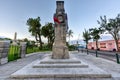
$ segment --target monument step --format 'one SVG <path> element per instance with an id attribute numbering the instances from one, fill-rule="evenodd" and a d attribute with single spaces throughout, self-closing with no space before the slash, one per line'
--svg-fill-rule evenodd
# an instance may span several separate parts
<path id="1" fill-rule="evenodd" d="M 27 74 L 23 75 L 12 75 L 10 78 L 17 80 L 18 79 L 30 79 L 30 78 L 34 79 L 47 78 L 100 78 L 98 79 L 102 78 L 100 79 L 105 78 L 111 78 L 111 75 L 105 74 L 38 74 L 30 75 L 32 74 L 26 75 Z"/>
<path id="2" fill-rule="evenodd" d="M 82 64 L 37 64 L 32 66 L 34 67 L 32 68 L 88 68 L 88 65 Z"/>
<path id="3" fill-rule="evenodd" d="M 76 57 L 71 55 L 70 59 L 62 59 L 64 60 L 58 59 L 60 60 L 56 59 L 50 59 L 49 55 L 48 57 L 47 55 L 44 59 L 40 60 L 37 60 L 26 66 L 14 73 L 10 76 L 13 79 L 28 79 L 32 78 L 34 79 L 39 78 L 37 79 L 44 78 L 111 78 L 111 74 L 106 72 L 103 70 L 93 65 L 87 64 L 81 60 L 81 63 L 75 64 L 77 63 L 71 64 L 40 64 L 40 62 L 46 62 L 46 61 L 50 62 L 48 61 L 53 62 L 59 62 L 64 61 L 62 62 L 71 61 L 79 61 L 79 59 L 75 58 Z M 80 66 L 81 64 L 81 67 L 84 65 L 84 67 L 83 68 L 80 68 L 79 69 Z M 85 67 L 84 69 L 85 65 L 86 65 L 86 69 Z M 75 67 L 76 66 L 78 67 Z"/>
<path id="4" fill-rule="evenodd" d="M 45 57 L 38 63 L 41 64 L 80 64 L 81 62 L 81 61 L 77 59 L 73 56 L 69 56 L 71 57 L 68 59 L 51 59 L 51 55 L 47 55 L 49 54 L 45 55 Z"/>
<path id="5" fill-rule="evenodd" d="M 50 60 L 44 60 L 39 63 L 42 64 L 77 64 L 81 63 L 81 61 L 75 60 L 68 60 L 70 59 L 66 60 L 52 60 L 48 59 Z"/>
<path id="6" fill-rule="evenodd" d="M 33 68 L 33 66 L 38 64 L 39 65 L 40 65 L 39 63 L 40 61 L 38 60 L 36 61 L 35 61 L 19 70 L 11 75 L 11 77 L 10 75 L 11 79 L 28 79 L 32 78 L 35 79 L 39 78 L 37 79 L 44 78 L 111 78 L 111 74 L 106 72 L 103 70 L 95 66 L 91 65 L 90 64 L 88 68 L 66 68 L 68 67 L 64 68 L 52 68 L 54 67 L 50 68 Z M 47 64 L 40 64 L 42 65 L 46 65 Z M 83 61 L 81 65 L 84 64 Z M 56 64 L 56 65 L 60 65 L 60 64 Z M 62 65 L 66 65 L 64 64 L 62 64 Z M 48 64 L 51 65 L 53 64 Z M 35 66 L 38 67 L 40 66 Z"/>
<path id="7" fill-rule="evenodd" d="M 16 72 L 10 76 L 10 78 L 15 79 L 28 79 L 33 78 L 31 79 L 42 78 L 111 78 L 111 74 L 106 73 L 103 71 L 101 72 L 98 68 L 98 71 L 96 71 L 88 69 L 84 70 L 86 69 L 83 70 L 82 68 L 76 69 L 78 68 L 74 69 L 76 68 L 71 69 L 73 68 L 66 68 L 68 69 L 64 68 L 66 69 L 62 68 L 51 69 L 49 68 L 50 69 L 40 68 L 34 68 L 31 70 L 28 69 L 26 70 L 23 69 L 23 71 Z"/>

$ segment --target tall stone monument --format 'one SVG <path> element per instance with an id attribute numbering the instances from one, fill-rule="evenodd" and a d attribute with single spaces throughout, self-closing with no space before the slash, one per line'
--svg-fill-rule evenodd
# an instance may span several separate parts
<path id="1" fill-rule="evenodd" d="M 17 45 L 17 32 L 15 32 L 13 42 L 12 44 L 15 45 Z"/>
<path id="2" fill-rule="evenodd" d="M 56 7 L 57 5 L 56 12 L 54 15 L 54 22 L 55 34 L 55 38 L 53 46 L 53 50 L 52 57 L 54 59 L 65 59 L 69 58 L 68 46 L 67 48 L 66 43 L 66 35 L 68 27 L 67 18 L 67 14 L 65 12 L 64 5 L 64 1 L 56 1 Z"/>

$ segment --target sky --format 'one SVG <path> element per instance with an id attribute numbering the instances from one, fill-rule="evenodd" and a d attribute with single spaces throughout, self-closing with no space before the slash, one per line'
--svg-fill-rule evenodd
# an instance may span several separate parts
<path id="1" fill-rule="evenodd" d="M 14 33 L 17 32 L 17 38 L 20 39 L 28 38 L 29 39 L 34 39 L 28 31 L 28 26 L 26 25 L 26 21 L 30 18 L 36 18 L 39 16 L 41 19 L 41 24 L 43 25 L 48 22 L 53 22 L 53 14 L 55 13 L 56 7 L 56 0 L 0 0 L 0 36 L 4 36 L 13 39 L 14 37 Z M 73 37 L 70 39 L 73 40 L 82 39 L 82 34 L 84 30 L 84 29 L 88 29 L 94 27 L 99 27 L 98 23 L 97 25 L 97 20 L 100 20 L 99 17 L 102 16 L 106 15 L 108 19 L 109 18 L 115 18 L 120 11 L 120 0 L 62 0 L 64 1 L 65 11 L 67 13 L 68 17 L 68 22 L 69 30 L 70 28 L 73 32 Z"/>

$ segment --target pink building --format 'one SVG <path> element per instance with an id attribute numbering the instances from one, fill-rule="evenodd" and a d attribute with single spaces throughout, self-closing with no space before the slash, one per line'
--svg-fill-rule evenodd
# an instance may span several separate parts
<path id="1" fill-rule="evenodd" d="M 104 50 L 113 51 L 113 49 L 116 49 L 117 51 L 116 45 L 114 40 L 108 40 L 104 41 L 99 41 L 98 43 L 98 47 L 100 50 Z M 88 45 L 88 49 L 96 49 L 96 42 L 89 42 Z M 120 49 L 120 39 L 118 44 L 119 46 Z"/>

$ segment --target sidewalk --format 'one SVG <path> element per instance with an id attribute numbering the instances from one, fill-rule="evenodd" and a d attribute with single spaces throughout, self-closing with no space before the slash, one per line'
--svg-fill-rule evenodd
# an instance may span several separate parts
<path id="1" fill-rule="evenodd" d="M 98 67 L 111 74 L 113 75 L 111 76 L 115 79 L 113 80 L 120 80 L 120 64 L 118 64 L 115 62 L 107 60 L 102 58 L 96 57 L 92 55 L 87 55 L 87 53 L 83 53 L 79 52 L 80 53 L 76 52 L 74 53 L 76 53 L 75 56 L 81 60 L 82 61 L 83 61 L 88 64 L 94 65 Z"/>
<path id="2" fill-rule="evenodd" d="M 0 80 L 3 80 L 7 78 L 8 76 L 9 78 L 9 75 L 15 72 L 23 67 L 37 59 L 39 59 L 44 55 L 44 51 L 42 55 L 42 51 L 41 53 L 37 53 L 27 54 L 25 58 L 16 60 L 17 61 L 12 61 L 6 64 L 0 66 Z"/>

